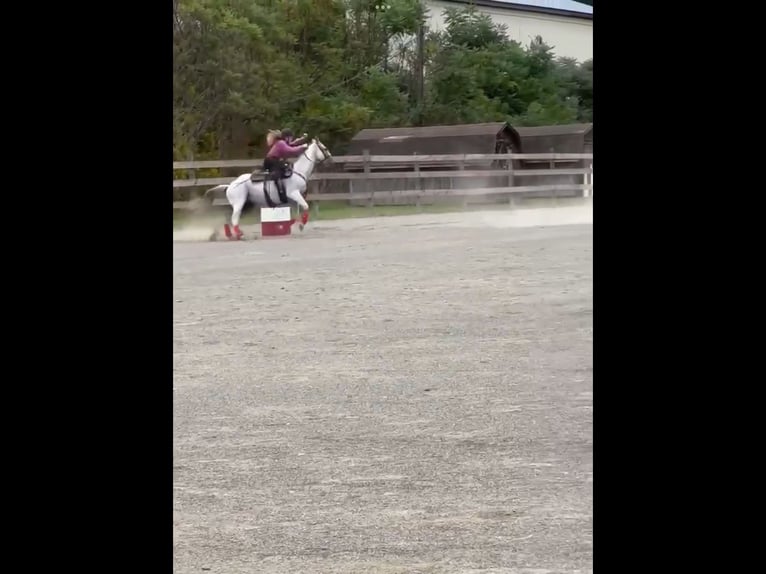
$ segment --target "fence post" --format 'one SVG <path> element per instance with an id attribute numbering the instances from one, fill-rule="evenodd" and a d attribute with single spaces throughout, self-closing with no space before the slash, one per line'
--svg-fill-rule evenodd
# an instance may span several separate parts
<path id="1" fill-rule="evenodd" d="M 553 202 L 554 206 L 558 205 L 558 191 L 554 190 L 553 193 Z M 551 156 L 549 163 L 549 169 L 554 170 L 555 168 L 555 159 Z M 555 149 L 556 148 L 552 147 L 550 149 L 550 153 L 553 154 L 555 153 Z M 554 185 L 556 185 L 555 180 L 554 181 Z"/>
<path id="2" fill-rule="evenodd" d="M 422 181 L 420 177 L 416 178 L 416 188 L 418 192 L 416 199 L 416 207 L 418 212 L 422 211 L 421 201 L 422 189 Z M 414 173 L 419 176 L 420 173 L 420 169 L 419 162 L 417 158 L 417 151 L 412 154 L 416 157 L 414 167 Z"/>
<path id="3" fill-rule="evenodd" d="M 507 164 L 508 168 L 508 180 L 507 184 L 509 188 L 514 187 L 514 174 L 513 159 L 509 159 Z M 509 205 L 511 208 L 515 207 L 515 194 L 511 191 L 509 199 Z"/>
<path id="4" fill-rule="evenodd" d="M 464 156 L 463 158 L 459 160 L 458 166 L 458 170 L 460 171 L 464 171 L 465 169 L 465 161 Z M 464 195 L 462 201 L 462 206 L 464 210 L 467 206 L 467 196 Z M 460 180 L 461 182 L 460 189 L 464 188 L 463 187 L 462 182 L 462 177 Z"/>
<path id="5" fill-rule="evenodd" d="M 196 168 L 191 168 L 186 170 L 186 174 L 187 178 L 197 181 L 197 172 Z M 196 195 L 196 191 L 189 189 L 191 190 L 185 191 L 186 195 L 185 199 L 189 200 L 193 200 Z M 195 161 L 194 152 L 191 152 L 189 156 L 189 161 Z"/>
<path id="6" fill-rule="evenodd" d="M 363 170 L 364 172 L 363 187 L 366 194 L 369 194 L 368 199 L 368 207 L 374 207 L 375 204 L 374 199 L 374 194 L 370 190 L 370 161 L 369 157 L 370 155 L 369 150 L 365 149 L 363 152 Z"/>
<path id="7" fill-rule="evenodd" d="M 321 190 L 316 188 L 322 188 L 322 183 L 315 181 L 307 183 L 307 195 L 312 194 L 308 188 L 313 184 L 313 186 L 316 191 L 317 195 L 321 194 Z M 320 201 L 314 201 L 312 206 L 314 210 L 314 217 L 318 219 L 319 213 L 319 207 Z"/>
<path id="8" fill-rule="evenodd" d="M 186 170 L 186 174 L 187 178 L 195 180 L 197 179 L 196 174 L 196 168 L 192 167 Z M 193 152 L 186 157 L 188 157 L 188 161 L 193 162 L 195 161 L 194 154 Z"/>

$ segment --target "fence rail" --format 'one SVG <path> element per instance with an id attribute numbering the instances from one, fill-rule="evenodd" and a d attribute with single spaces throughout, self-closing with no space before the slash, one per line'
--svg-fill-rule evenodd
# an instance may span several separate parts
<path id="1" fill-rule="evenodd" d="M 333 156 L 333 162 L 342 164 L 355 163 L 395 163 L 412 164 L 437 161 L 442 162 L 490 161 L 517 160 L 546 161 L 552 160 L 559 161 L 592 160 L 593 153 L 552 153 L 518 154 L 442 154 L 420 155 L 363 155 Z M 173 170 L 183 169 L 188 170 L 216 168 L 250 167 L 263 163 L 263 158 L 254 158 L 250 159 L 220 160 L 180 161 L 173 162 Z"/>
<path id="2" fill-rule="evenodd" d="M 311 182 L 334 181 L 343 180 L 360 184 L 363 191 L 354 191 L 318 193 L 310 187 L 307 199 L 311 201 L 343 200 L 366 201 L 373 206 L 377 197 L 393 200 L 429 198 L 436 200 L 447 197 L 461 198 L 535 192 L 557 194 L 564 191 L 582 191 L 584 196 L 593 190 L 592 178 L 593 174 L 592 153 L 537 153 L 533 154 L 442 154 L 420 155 L 357 155 L 333 157 L 333 163 L 355 171 L 329 172 L 319 171 L 312 175 Z M 460 179 L 465 178 L 507 178 L 508 186 L 467 189 L 454 188 L 439 189 L 368 190 L 370 181 L 387 180 L 421 180 L 434 178 Z M 179 161 L 173 163 L 173 169 L 192 171 L 207 169 L 241 167 L 251 169 L 263 161 L 259 159 Z M 197 178 L 195 173 L 191 179 L 174 179 L 174 188 L 211 187 L 230 183 L 234 177 L 207 177 Z M 514 185 L 516 178 L 541 177 L 545 178 L 553 176 L 582 176 L 582 183 L 523 185 Z M 540 169 L 539 164 L 534 167 L 519 167 L 518 161 L 548 162 L 548 169 Z M 491 162 L 490 169 L 476 169 L 476 165 L 465 166 L 470 162 Z M 589 167 L 556 167 L 556 163 L 569 163 L 574 162 Z M 174 202 L 174 206 L 181 207 L 185 202 Z M 411 171 L 391 171 L 393 167 Z M 498 170 L 498 162 L 505 162 L 504 166 Z"/>

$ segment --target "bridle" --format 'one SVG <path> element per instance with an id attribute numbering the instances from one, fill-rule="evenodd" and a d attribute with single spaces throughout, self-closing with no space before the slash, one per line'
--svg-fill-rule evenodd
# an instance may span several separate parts
<path id="1" fill-rule="evenodd" d="M 316 160 L 309 157 L 305 149 L 302 155 L 312 163 L 316 165 L 320 165 L 321 164 L 328 159 L 331 155 L 327 149 L 322 143 L 315 139 L 314 142 L 323 154 L 324 157 L 320 160 Z M 305 176 L 299 172 L 293 170 L 293 173 L 298 176 L 305 181 L 308 187 L 308 182 Z"/>
<path id="2" fill-rule="evenodd" d="M 307 150 L 304 150 L 303 154 L 309 161 L 318 165 L 322 163 L 328 159 L 331 155 L 325 146 L 319 141 L 315 140 L 316 145 L 324 155 L 323 159 L 318 161 L 311 158 L 307 154 Z"/>

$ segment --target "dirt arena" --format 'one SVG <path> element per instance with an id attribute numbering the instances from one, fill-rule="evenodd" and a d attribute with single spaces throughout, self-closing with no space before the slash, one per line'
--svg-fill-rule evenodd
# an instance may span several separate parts
<path id="1" fill-rule="evenodd" d="M 290 238 L 234 242 L 176 242 L 174 248 L 174 573 L 266 574 L 592 573 L 592 210 L 588 207 L 483 213 L 465 213 L 319 222 Z"/>

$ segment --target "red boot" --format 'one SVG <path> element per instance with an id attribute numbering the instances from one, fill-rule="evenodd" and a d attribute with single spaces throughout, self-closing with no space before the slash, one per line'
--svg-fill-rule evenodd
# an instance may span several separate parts
<path id="1" fill-rule="evenodd" d="M 309 212 L 307 211 L 305 211 L 301 213 L 301 221 L 302 225 L 303 225 L 307 224 L 309 216 Z"/>
<path id="2" fill-rule="evenodd" d="M 233 237 L 230 226 L 229 224 L 224 224 L 224 232 L 226 237 L 231 240 Z"/>
<path id="3" fill-rule="evenodd" d="M 243 233 L 240 229 L 238 225 L 236 225 L 233 227 L 235 238 L 235 239 L 240 240 L 242 239 L 244 234 Z"/>

